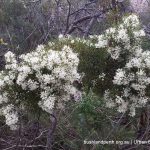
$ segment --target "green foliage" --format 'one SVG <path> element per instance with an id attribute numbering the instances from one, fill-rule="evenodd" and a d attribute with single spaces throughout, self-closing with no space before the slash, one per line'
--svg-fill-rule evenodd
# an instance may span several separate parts
<path id="1" fill-rule="evenodd" d="M 143 40 L 142 45 L 143 49 L 145 50 L 149 50 L 150 46 L 150 38 L 145 37 Z"/>
<path id="2" fill-rule="evenodd" d="M 55 137 L 55 146 L 60 146 L 63 142 L 63 146 L 67 149 L 77 150 L 82 148 L 84 149 L 91 150 L 94 146 L 96 150 L 102 149 L 103 150 L 107 150 L 111 148 L 112 148 L 116 149 L 120 147 L 117 145 L 100 145 L 102 144 L 94 145 L 88 145 L 84 144 L 84 140 L 90 141 L 91 140 L 99 141 L 104 140 L 130 140 L 135 138 L 136 122 L 135 120 L 131 118 L 126 118 L 121 120 L 123 121 L 119 122 L 118 122 L 120 118 L 116 118 L 118 117 L 122 117 L 117 114 L 116 110 L 108 110 L 105 106 L 105 102 L 102 97 L 97 96 L 91 91 L 90 90 L 89 94 L 84 94 L 81 102 L 75 104 L 74 102 L 69 103 L 67 108 L 64 112 L 60 112 L 59 115 L 57 129 Z"/>

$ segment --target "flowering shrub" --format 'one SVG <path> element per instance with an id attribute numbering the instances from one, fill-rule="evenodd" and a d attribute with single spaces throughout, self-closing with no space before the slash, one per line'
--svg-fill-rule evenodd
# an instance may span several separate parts
<path id="1" fill-rule="evenodd" d="M 138 16 L 133 14 L 123 17 L 122 22 L 117 25 L 113 27 L 108 28 L 103 34 L 90 36 L 89 39 L 73 38 L 71 36 L 63 37 L 61 34 L 59 37 L 60 41 L 63 42 L 68 40 L 70 44 L 74 46 L 73 44 L 82 43 L 85 47 L 89 48 L 93 48 L 93 52 L 96 48 L 99 52 L 99 54 L 104 54 L 102 65 L 99 65 L 99 69 L 96 70 L 99 72 L 99 79 L 94 80 L 96 85 L 98 80 L 102 80 L 98 83 L 101 85 L 100 90 L 104 92 L 104 96 L 106 103 L 106 107 L 117 107 L 118 112 L 122 113 L 129 112 L 130 115 L 133 116 L 135 115 L 135 108 L 144 107 L 149 100 L 149 90 L 148 90 L 150 83 L 149 70 L 150 52 L 146 50 L 146 51 L 142 49 L 142 39 L 145 35 L 144 31 L 141 27 L 140 21 Z M 88 72 L 88 73 L 93 71 L 94 67 Z M 90 58 L 90 56 L 87 57 Z"/>
<path id="2" fill-rule="evenodd" d="M 90 37 L 97 40 L 96 41 L 93 45 L 97 48 L 106 48 L 107 52 L 110 54 L 111 58 L 115 60 L 119 66 L 112 81 L 114 86 L 113 85 L 113 90 L 108 88 L 105 92 L 104 97 L 106 101 L 106 105 L 109 107 L 117 107 L 118 112 L 123 113 L 124 113 L 128 111 L 131 116 L 135 116 L 135 108 L 144 107 L 149 100 L 149 91 L 150 79 L 149 75 L 150 63 L 150 52 L 148 51 L 144 51 L 141 46 L 141 39 L 144 35 L 145 37 L 145 33 L 140 27 L 140 22 L 138 16 L 137 16 L 133 14 L 131 15 L 123 18 L 123 22 L 116 27 L 107 29 L 103 35 L 95 36 Z"/>
<path id="3" fill-rule="evenodd" d="M 6 65 L 5 70 L 0 73 L 0 94 L 1 114 L 6 118 L 6 124 L 15 129 L 20 116 L 20 112 L 32 107 L 39 108 L 48 113 L 50 113 L 55 109 L 64 108 L 65 104 L 71 97 L 77 100 L 80 98 L 81 94 L 74 85 L 74 81 L 81 79 L 81 77 L 77 71 L 84 72 L 88 83 L 100 81 L 98 84 L 101 86 L 98 92 L 102 92 L 106 103 L 106 106 L 110 108 L 115 107 L 117 108 L 118 112 L 123 113 L 127 112 L 134 117 L 136 108 L 144 107 L 149 100 L 149 91 L 150 79 L 149 75 L 150 63 L 150 52 L 142 49 L 142 39 L 145 35 L 144 31 L 142 30 L 138 16 L 132 14 L 122 19 L 122 23 L 108 29 L 101 35 L 94 35 L 89 37 L 89 39 L 74 38 L 70 36 L 66 36 L 60 35 L 57 42 L 49 42 L 47 47 L 41 45 L 37 47 L 36 51 L 22 55 L 17 58 L 13 53 L 9 52 L 5 54 Z M 79 59 L 77 54 L 71 49 L 75 49 L 79 54 Z M 80 58 L 80 64 L 78 63 Z"/>
<path id="4" fill-rule="evenodd" d="M 78 90 L 73 86 L 73 82 L 80 79 L 80 75 L 78 74 L 77 69 L 79 61 L 77 54 L 73 52 L 69 46 L 64 45 L 61 51 L 55 51 L 47 48 L 40 44 L 35 51 L 25 54 L 23 54 L 18 58 L 10 51 L 5 54 L 5 58 L 6 62 L 5 70 L 0 72 L 0 97 L 1 111 L 1 115 L 5 116 L 6 124 L 10 126 L 11 129 L 16 129 L 18 120 L 20 116 L 19 115 L 21 111 L 25 111 L 29 107 L 37 107 L 42 108 L 42 110 L 48 113 L 52 113 L 53 109 L 60 109 L 64 108 L 66 102 L 70 100 L 70 98 L 74 98 L 76 101 L 79 96 L 77 98 L 76 93 L 80 94 Z"/>
<path id="5" fill-rule="evenodd" d="M 70 43 L 79 42 L 83 43 L 83 44 L 92 48 L 98 49 L 100 53 L 105 50 L 108 55 L 106 55 L 105 63 L 99 68 L 104 72 L 100 72 L 99 77 L 102 86 L 99 88 L 104 88 L 104 97 L 106 102 L 106 106 L 111 108 L 116 106 L 118 112 L 122 113 L 129 112 L 130 115 L 133 116 L 135 115 L 135 109 L 145 106 L 149 100 L 149 91 L 150 79 L 149 75 L 150 63 L 150 51 L 142 49 L 142 39 L 145 35 L 144 31 L 141 27 L 140 21 L 137 15 L 131 13 L 131 15 L 123 17 L 122 22 L 114 27 L 109 28 L 101 35 L 94 35 L 89 37 L 89 39 L 79 39 L 81 38 L 72 39 L 71 37 L 67 38 L 70 39 Z M 60 39 L 62 40 L 66 39 L 61 36 L 60 35 Z"/>
<path id="6" fill-rule="evenodd" d="M 142 49 L 142 39 L 145 35 L 144 31 L 141 27 L 140 21 L 138 15 L 132 14 L 122 18 L 122 22 L 117 25 L 113 27 L 108 28 L 103 34 L 90 36 L 89 39 L 73 38 L 71 36 L 63 37 L 61 34 L 58 39 L 62 42 L 70 41 L 69 42 L 72 47 L 76 47 L 77 44 L 82 44 L 88 49 L 93 49 L 93 51 L 98 50 L 102 57 L 98 58 L 105 62 L 100 61 L 102 65 L 99 65 L 99 70 L 97 67 L 97 73 L 99 73 L 98 77 L 95 78 L 95 83 L 101 85 L 99 91 L 104 91 L 104 98 L 106 102 L 106 107 L 117 107 L 118 112 L 122 113 L 129 112 L 130 115 L 133 116 L 135 115 L 135 109 L 137 108 L 144 107 L 149 100 L 149 90 L 148 90 L 150 82 L 149 73 L 149 68 L 150 52 Z M 87 71 L 83 69 L 85 74 L 89 77 L 88 75 L 95 69 L 91 65 L 91 69 Z M 87 58 L 90 59 L 90 53 Z M 94 64 L 92 59 L 91 63 Z M 94 59 L 96 58 L 94 54 Z M 82 56 L 81 61 L 82 63 Z"/>

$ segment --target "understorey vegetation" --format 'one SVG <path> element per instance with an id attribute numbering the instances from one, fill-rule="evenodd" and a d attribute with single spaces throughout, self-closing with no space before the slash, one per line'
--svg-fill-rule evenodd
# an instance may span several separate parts
<path id="1" fill-rule="evenodd" d="M 18 56 L 9 51 L 5 54 L 5 69 L 0 72 L 0 99 L 2 124 L 6 124 L 3 127 L 15 133 L 19 131 L 19 136 L 21 140 L 14 143 L 9 143 L 16 148 L 19 141 L 18 147 L 32 148 L 37 147 L 41 147 L 47 149 L 66 147 L 66 149 L 78 149 L 83 143 L 84 139 L 102 139 L 119 138 L 126 139 L 136 138 L 137 134 L 140 130 L 139 126 L 141 120 L 137 120 L 144 109 L 148 109 L 149 97 L 149 89 L 150 81 L 149 72 L 150 54 L 149 50 L 143 49 L 142 44 L 146 35 L 142 27 L 138 16 L 133 13 L 122 18 L 116 25 L 105 30 L 102 34 L 89 36 L 87 39 L 79 38 L 68 35 L 59 35 L 58 39 L 51 41 L 46 45 L 39 45 L 34 51 Z M 36 135 L 31 143 L 21 138 L 25 128 L 33 119 L 35 119 L 32 125 L 37 131 Z M 57 143 L 58 139 L 62 142 Z M 4 144 L 7 142 L 3 139 Z M 139 125 L 135 124 L 135 120 Z M 40 130 L 48 127 L 48 129 Z M 69 141 L 70 137 L 73 140 Z M 38 143 L 44 143 L 39 145 Z"/>
<path id="2" fill-rule="evenodd" d="M 121 1 L 114 1 L 108 6 L 104 3 L 97 1 L 82 2 L 78 7 L 77 4 L 67 0 L 63 3 L 59 0 L 52 3 L 46 1 L 42 3 L 33 1 L 34 6 L 25 1 L 6 1 L 4 5 L 0 6 L 0 12 L 5 13 L 0 16 L 1 27 L 7 31 L 7 38 L 4 36 L 0 37 L 0 49 L 7 49 L 2 59 L 3 63 L 0 73 L 0 150 L 102 150 L 116 149 L 121 150 L 147 150 L 150 148 L 149 144 L 139 144 L 134 141 L 148 141 L 150 137 L 150 52 L 150 41 L 147 28 L 143 25 L 143 21 L 138 14 L 131 12 L 125 13 L 124 9 L 126 4 Z M 22 45 L 18 39 L 20 35 L 14 33 L 15 27 L 19 26 L 18 23 L 24 24 L 21 29 L 29 32 L 34 30 L 26 39 Z M 54 24 L 45 27 L 44 20 L 40 23 L 40 19 L 30 20 L 30 13 L 34 16 L 47 20 L 48 16 L 43 17 L 39 15 L 50 15 L 49 22 Z M 14 14 L 11 14 L 11 9 L 7 12 L 7 8 L 17 8 Z M 31 21 L 30 27 L 23 23 L 26 19 Z M 67 16 L 65 15 L 65 4 L 67 4 L 68 12 Z M 30 9 L 29 18 L 23 17 Z M 115 144 L 108 144 L 109 141 L 119 142 Z M 103 20 L 104 26 L 100 23 L 101 16 Z M 43 26 L 43 33 L 38 29 Z M 42 9 L 42 12 L 36 10 L 35 8 Z M 33 30 L 35 23 L 37 23 L 37 27 Z M 76 10 L 79 6 L 84 6 Z M 8 26 L 10 22 L 12 27 Z M 51 13 L 48 8 L 52 9 Z M 4 0 L 0 3 L 4 4 Z M 19 19 L 23 21 L 19 23 Z M 45 32 L 48 28 L 48 33 Z M 85 18 L 84 13 L 87 15 Z M 89 23 L 86 27 L 87 22 Z"/>

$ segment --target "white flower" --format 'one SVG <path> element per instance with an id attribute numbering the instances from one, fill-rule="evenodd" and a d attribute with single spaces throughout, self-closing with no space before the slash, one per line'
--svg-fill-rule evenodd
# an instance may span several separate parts
<path id="1" fill-rule="evenodd" d="M 5 117 L 6 121 L 6 123 L 9 127 L 10 126 L 11 129 L 14 130 L 17 128 L 17 125 L 16 125 L 18 121 L 18 114 L 16 110 L 15 110 L 13 105 L 11 104 L 9 105 L 8 105 L 5 107 L 3 107 L 2 112 Z"/>
<path id="2" fill-rule="evenodd" d="M 41 52 L 45 51 L 44 50 L 44 45 L 38 45 L 36 49 L 36 51 Z"/>
<path id="3" fill-rule="evenodd" d="M 30 74 L 31 72 L 31 68 L 29 66 L 25 65 L 24 66 L 18 67 L 18 71 L 26 74 Z"/>
<path id="4" fill-rule="evenodd" d="M 128 109 L 128 102 L 122 101 L 120 105 L 119 106 L 117 111 L 121 113 L 125 113 Z"/>
<path id="5" fill-rule="evenodd" d="M 39 86 L 38 82 L 34 81 L 33 82 L 30 78 L 27 82 L 26 86 L 32 91 L 38 88 Z"/>
<path id="6" fill-rule="evenodd" d="M 116 32 L 116 28 L 112 28 L 112 27 L 108 29 L 107 28 L 106 33 L 107 35 L 111 34 L 115 34 Z"/>
<path id="7" fill-rule="evenodd" d="M 137 58 L 135 57 L 131 59 L 126 65 L 127 68 L 133 68 L 134 67 L 141 68 L 142 64 L 142 59 L 141 58 Z"/>
<path id="8" fill-rule="evenodd" d="M 49 113 L 51 113 L 54 108 L 55 103 L 56 99 L 56 97 L 52 96 L 48 96 L 47 98 L 47 93 L 43 92 L 42 91 L 41 96 L 42 100 L 40 101 L 39 101 L 38 105 L 45 111 Z"/>
<path id="9" fill-rule="evenodd" d="M 4 86 L 5 85 L 4 80 L 0 79 L 0 88 Z"/>
<path id="10" fill-rule="evenodd" d="M 124 85 L 128 84 L 128 79 L 126 77 L 125 71 L 122 69 L 118 69 L 116 72 L 116 74 L 114 78 L 113 83 L 119 85 Z"/>
<path id="11" fill-rule="evenodd" d="M 21 73 L 19 73 L 17 79 L 16 83 L 19 85 L 22 85 L 20 84 L 24 83 L 25 79 L 27 78 L 27 74 Z"/>
<path id="12" fill-rule="evenodd" d="M 130 95 L 130 89 L 129 88 L 125 88 L 123 91 L 123 95 L 121 96 L 125 97 L 129 97 Z"/>
<path id="13" fill-rule="evenodd" d="M 0 104 L 7 103 L 8 101 L 8 93 L 4 92 L 5 93 L 0 94 Z"/>
<path id="14" fill-rule="evenodd" d="M 104 80 L 105 76 L 105 73 L 103 73 L 99 75 L 99 79 Z"/>
<path id="15" fill-rule="evenodd" d="M 110 108 L 114 108 L 112 107 L 116 106 L 110 95 L 110 91 L 108 90 L 106 90 L 104 94 L 104 99 L 106 103 L 106 107 Z"/>
<path id="16" fill-rule="evenodd" d="M 123 40 L 121 41 L 127 43 L 129 40 L 128 33 L 127 35 L 127 30 L 125 29 L 120 29 L 117 34 L 116 37 L 117 42 L 118 41 Z"/>
<path id="17" fill-rule="evenodd" d="M 10 51 L 9 51 L 4 55 L 5 57 L 6 63 L 11 63 L 15 61 L 15 54 L 14 54 Z"/>
<path id="18" fill-rule="evenodd" d="M 109 40 L 105 39 L 104 35 L 100 35 L 96 38 L 98 38 L 98 41 L 95 45 L 96 48 L 103 48 L 107 46 L 108 45 L 108 41 Z"/>
<path id="19" fill-rule="evenodd" d="M 124 17 L 123 19 L 123 23 L 128 27 L 130 26 L 131 27 L 135 27 L 139 26 L 140 22 L 139 21 L 139 17 L 137 15 L 133 14 L 129 15 L 128 17 Z"/>
<path id="20" fill-rule="evenodd" d="M 130 108 L 130 112 L 129 115 L 133 117 L 135 116 L 135 106 L 131 106 Z"/>
<path id="21" fill-rule="evenodd" d="M 117 95 L 115 100 L 117 104 L 120 104 L 124 102 L 125 101 L 121 98 L 123 97 L 118 96 Z"/>
<path id="22" fill-rule="evenodd" d="M 74 43 L 76 42 L 73 40 L 71 40 L 72 45 Z"/>
<path id="23" fill-rule="evenodd" d="M 140 30 L 138 31 L 134 31 L 133 33 L 135 37 L 136 38 L 137 38 L 141 37 L 146 36 L 146 35 L 144 30 Z"/>
<path id="24" fill-rule="evenodd" d="M 44 85 L 45 83 L 45 85 L 51 83 L 55 83 L 55 77 L 51 75 L 47 74 L 44 74 L 39 77 L 40 79 L 41 77 L 41 83 L 42 81 Z"/>
<path id="25" fill-rule="evenodd" d="M 60 39 L 62 39 L 64 37 L 63 34 L 61 34 L 57 37 Z"/>

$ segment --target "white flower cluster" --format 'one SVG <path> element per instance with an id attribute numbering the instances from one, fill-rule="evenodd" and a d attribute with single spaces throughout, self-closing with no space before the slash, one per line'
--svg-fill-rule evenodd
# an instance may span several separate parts
<path id="1" fill-rule="evenodd" d="M 19 89 L 27 92 L 31 91 L 37 93 L 37 97 L 41 99 L 38 103 L 39 107 L 41 107 L 46 112 L 50 113 L 56 108 L 64 108 L 65 103 L 72 97 L 76 98 L 76 95 L 79 91 L 73 86 L 73 82 L 80 79 L 80 75 L 78 74 L 77 69 L 79 62 L 78 55 L 72 51 L 70 47 L 65 45 L 60 51 L 55 51 L 47 48 L 40 44 L 35 51 L 22 55 L 18 58 L 17 62 L 16 57 L 12 52 L 6 52 L 5 57 L 6 63 L 5 70 L 0 72 L 0 104 L 5 104 L 5 108 L 2 107 L 2 115 L 4 115 L 6 119 L 6 124 L 12 128 L 16 123 L 18 119 L 17 113 L 10 110 L 15 109 L 15 102 L 17 101 L 19 93 Z M 21 99 L 20 102 L 22 102 L 24 98 Z"/>
<path id="2" fill-rule="evenodd" d="M 140 38 L 143 36 L 145 36 L 145 32 L 143 30 L 139 30 L 140 24 L 140 22 L 138 16 L 134 14 L 131 15 L 122 19 L 122 23 L 115 27 L 112 27 L 106 30 L 104 34 L 95 36 L 90 36 L 91 39 L 96 39 L 97 42 L 93 44 L 96 48 L 106 48 L 108 52 L 111 56 L 115 60 L 119 58 L 121 54 L 124 54 L 128 52 L 126 51 L 130 51 L 131 47 L 136 43 L 137 45 L 137 41 L 140 42 Z"/>
<path id="3" fill-rule="evenodd" d="M 149 66 L 150 58 L 150 51 L 141 51 L 141 54 L 138 53 L 138 55 L 134 54 L 135 56 L 129 60 L 126 64 L 122 69 L 118 69 L 114 78 L 113 83 L 116 85 L 123 86 L 126 88 L 123 88 L 121 98 L 122 99 L 126 100 L 128 107 L 131 111 L 130 110 L 130 115 L 134 116 L 135 114 L 135 108 L 138 107 L 143 107 L 150 99 L 147 92 L 148 88 L 150 84 L 150 75 L 148 70 L 150 70 L 150 64 Z M 126 110 L 127 112 L 127 107 Z"/>
<path id="4" fill-rule="evenodd" d="M 95 44 L 92 43 L 91 40 L 83 38 L 78 37 L 74 37 L 70 35 L 65 35 L 65 36 L 61 34 L 59 36 L 59 41 L 62 42 L 68 42 L 70 44 L 77 44 L 82 43 L 84 45 L 91 47 L 95 47 Z M 90 36 L 91 38 L 96 37 L 98 37 L 96 35 L 94 36 Z M 53 43 L 48 44 L 51 45 L 53 45 Z"/>
<path id="5" fill-rule="evenodd" d="M 128 111 L 131 116 L 135 116 L 135 109 L 140 107 L 144 107 L 146 104 L 150 99 L 147 91 L 150 84 L 150 51 L 144 51 L 141 47 L 141 37 L 145 36 L 145 35 L 144 31 L 139 28 L 140 24 L 138 17 L 135 15 L 130 15 L 130 16 L 123 18 L 123 24 L 119 25 L 119 28 L 114 29 L 110 29 L 106 31 L 106 36 L 108 32 L 111 36 L 113 42 L 113 40 L 116 42 L 117 48 L 108 48 L 108 52 L 110 53 L 112 58 L 115 59 L 119 60 L 120 58 L 120 54 L 121 54 L 123 50 L 127 55 L 126 59 L 122 59 L 125 63 L 125 65 L 121 68 L 117 69 L 116 73 L 114 77 L 113 84 L 116 85 L 116 86 L 118 90 L 114 97 L 110 95 L 112 94 L 107 90 L 104 95 L 105 100 L 108 107 L 112 107 L 116 106 L 118 111 L 119 112 L 124 113 Z M 118 47 L 119 43 L 118 42 L 122 43 L 122 47 Z M 128 30 L 130 30 L 130 37 L 128 31 Z M 133 41 L 132 42 L 131 44 L 131 37 Z"/>

